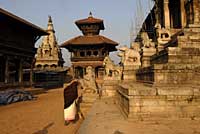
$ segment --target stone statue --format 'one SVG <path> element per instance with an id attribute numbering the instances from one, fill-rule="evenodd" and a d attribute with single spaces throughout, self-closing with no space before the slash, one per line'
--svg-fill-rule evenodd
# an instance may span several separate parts
<path id="1" fill-rule="evenodd" d="M 83 79 L 79 79 L 80 84 L 82 85 L 83 91 L 88 92 L 90 92 L 97 93 L 97 89 L 94 73 L 93 68 L 90 66 L 89 65 L 86 69 L 86 73 L 83 77 Z"/>
<path id="2" fill-rule="evenodd" d="M 168 43 L 171 39 L 171 35 L 169 30 L 164 28 L 163 27 L 162 29 L 160 24 L 158 24 L 154 27 L 156 28 L 156 33 L 157 37 L 158 45 L 162 45 Z"/>
<path id="3" fill-rule="evenodd" d="M 58 51 L 59 53 L 58 49 L 59 50 L 56 45 L 53 50 L 54 51 L 53 54 L 54 57 L 58 57 Z"/>
<path id="4" fill-rule="evenodd" d="M 121 58 L 121 64 L 124 66 L 135 65 L 139 65 L 139 66 L 141 65 L 140 58 L 140 54 L 138 50 L 139 50 L 138 48 L 133 45 L 132 46 L 131 48 L 125 47 L 127 46 L 119 48 L 119 50 L 122 52 L 118 53 L 119 58 L 120 56 Z"/>
<path id="5" fill-rule="evenodd" d="M 112 60 L 111 60 L 109 56 L 107 56 L 104 58 L 103 65 L 105 69 L 105 76 L 108 77 L 116 77 L 120 79 L 121 78 L 122 70 L 121 72 L 121 67 L 115 65 Z"/>
<path id="6" fill-rule="evenodd" d="M 42 50 L 40 46 L 39 47 L 37 50 L 37 57 L 42 57 Z"/>
<path id="7" fill-rule="evenodd" d="M 155 48 L 155 45 L 152 41 L 152 39 L 149 39 L 149 37 L 147 33 L 148 32 L 142 32 L 141 34 L 142 42 L 145 48 Z"/>
<path id="8" fill-rule="evenodd" d="M 131 48 L 137 51 L 138 52 L 140 52 L 141 51 L 140 44 L 139 42 L 134 42 L 131 44 Z"/>

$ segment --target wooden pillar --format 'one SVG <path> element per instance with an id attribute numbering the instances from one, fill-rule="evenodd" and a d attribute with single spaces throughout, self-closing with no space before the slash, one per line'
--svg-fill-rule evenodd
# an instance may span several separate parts
<path id="1" fill-rule="evenodd" d="M 86 75 L 87 71 L 86 73 L 86 67 L 83 67 L 83 76 Z"/>
<path id="2" fill-rule="evenodd" d="M 18 77 L 19 83 L 21 83 L 23 82 L 23 60 L 21 58 L 19 61 L 18 75 L 19 79 Z"/>
<path id="3" fill-rule="evenodd" d="M 31 67 L 30 74 L 30 78 L 29 83 L 30 81 L 30 87 L 32 87 L 33 83 L 33 67 Z"/>
<path id="4" fill-rule="evenodd" d="M 5 83 L 8 83 L 9 79 L 9 60 L 7 56 L 5 58 L 5 76 L 4 74 L 5 78 Z"/>
<path id="5" fill-rule="evenodd" d="M 165 28 L 169 29 L 170 27 L 170 18 L 169 5 L 169 0 L 164 0 L 164 5 L 163 3 L 164 7 L 164 20 Z"/>
<path id="6" fill-rule="evenodd" d="M 185 27 L 186 27 L 186 17 L 185 4 L 185 0 L 180 0 L 180 4 L 181 14 L 181 24 L 182 28 Z"/>

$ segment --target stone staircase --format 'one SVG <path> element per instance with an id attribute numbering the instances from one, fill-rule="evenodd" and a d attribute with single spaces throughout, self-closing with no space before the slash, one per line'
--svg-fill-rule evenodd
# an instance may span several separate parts
<path id="1" fill-rule="evenodd" d="M 82 98 L 82 102 L 80 104 L 80 109 L 84 116 L 84 117 L 87 116 L 88 111 L 89 111 L 93 104 L 96 100 L 96 98 L 97 100 L 99 96 L 97 95 L 99 94 L 93 93 L 89 93 L 85 92 L 87 93 L 83 93 Z"/>

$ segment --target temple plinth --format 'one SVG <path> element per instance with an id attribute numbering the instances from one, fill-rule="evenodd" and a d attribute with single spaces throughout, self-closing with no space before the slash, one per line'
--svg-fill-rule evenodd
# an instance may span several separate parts
<path id="1" fill-rule="evenodd" d="M 141 52 L 140 51 L 142 66 L 136 70 L 136 82 L 128 83 L 126 81 L 122 81 L 117 88 L 118 104 L 120 105 L 121 109 L 128 119 L 133 120 L 164 120 L 186 118 L 195 119 L 200 117 L 200 96 L 200 43 L 199 9 L 200 1 L 198 0 L 155 0 L 155 5 L 143 23 L 142 27 L 135 40 L 136 43 L 140 44 Z"/>

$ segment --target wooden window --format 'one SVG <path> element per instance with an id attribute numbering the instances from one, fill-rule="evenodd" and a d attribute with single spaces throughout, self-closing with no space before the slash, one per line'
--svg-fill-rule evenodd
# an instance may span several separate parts
<path id="1" fill-rule="evenodd" d="M 87 51 L 87 56 L 91 56 L 91 51 Z"/>
<path id="2" fill-rule="evenodd" d="M 94 56 L 98 56 L 98 51 L 95 51 L 93 52 Z"/>
<path id="3" fill-rule="evenodd" d="M 85 56 L 85 52 L 83 51 L 81 51 L 80 54 L 81 57 L 84 57 Z"/>

